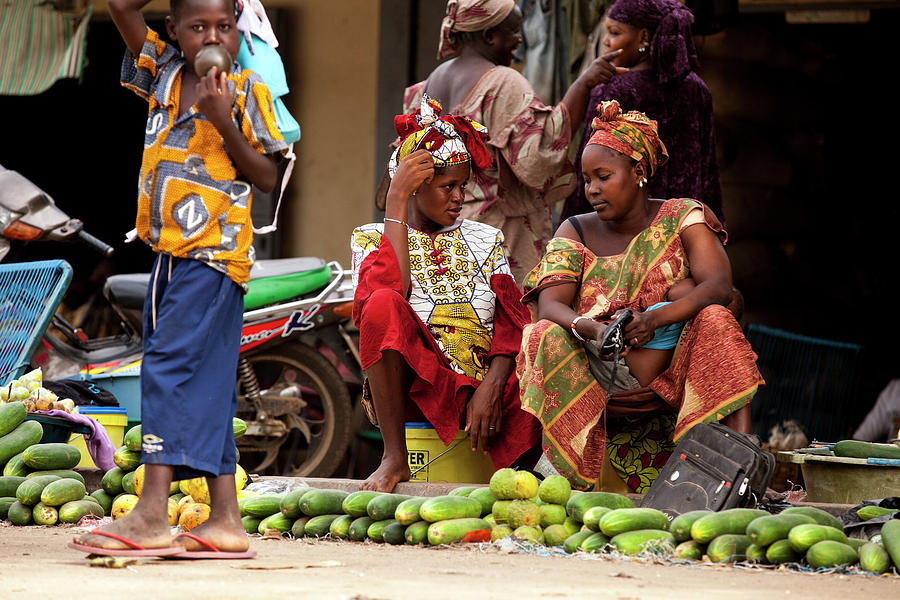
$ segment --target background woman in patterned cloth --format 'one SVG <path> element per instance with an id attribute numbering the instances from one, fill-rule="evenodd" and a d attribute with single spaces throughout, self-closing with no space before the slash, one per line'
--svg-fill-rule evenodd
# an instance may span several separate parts
<path id="1" fill-rule="evenodd" d="M 384 442 L 384 455 L 378 468 L 360 488 L 390 492 L 399 481 L 409 480 L 404 421 L 429 421 L 446 446 L 456 436 L 462 423 L 469 433 L 472 451 L 487 449 L 497 468 L 508 466 L 539 439 L 539 424 L 520 407 L 514 368 L 523 326 L 528 320 L 504 253 L 502 232 L 490 226 L 459 218 L 471 170 L 485 170 L 492 160 L 485 145 L 487 129 L 463 117 L 440 116 L 440 105 L 425 96 L 415 114 L 395 117 L 395 126 L 402 142 L 390 159 L 389 172 L 392 178 L 387 197 L 384 223 L 367 224 L 354 230 L 351 241 L 355 284 L 354 319 L 360 329 L 360 353 L 367 380 L 363 397 L 370 419 L 380 427 Z"/>
<path id="2" fill-rule="evenodd" d="M 536 303 L 537 322 L 526 327 L 518 366 L 523 408 L 536 416 L 544 425 L 543 452 L 537 470 L 564 474 L 577 488 L 588 488 L 603 476 L 603 488 L 646 492 L 670 454 L 676 440 L 696 423 L 720 420 L 737 431 L 749 431 L 749 404 L 762 380 L 754 353 L 727 305 L 732 301 L 731 268 L 723 246 L 727 235 L 709 207 L 690 199 L 650 199 L 648 182 L 668 156 L 656 133 L 656 123 L 637 111 L 622 114 L 617 102 L 601 102 L 582 159 L 585 193 L 594 211 L 568 220 L 561 225 L 540 264 L 525 281 L 525 302 Z M 613 370 L 612 359 L 597 350 L 609 320 L 625 308 L 635 315 L 624 331 L 629 351 Z M 606 393 L 614 372 L 615 393 Z"/>
<path id="3" fill-rule="evenodd" d="M 551 206 L 567 197 L 575 184 L 574 170 L 567 154 L 572 134 L 580 126 L 591 87 L 608 80 L 617 70 L 607 60 L 618 53 L 612 53 L 595 60 L 570 87 L 558 106 L 547 106 L 541 103 L 528 81 L 510 66 L 514 51 L 521 41 L 522 15 L 514 0 L 449 0 L 442 26 L 438 58 L 451 58 L 438 66 L 425 80 L 406 89 L 402 112 L 410 113 L 419 106 L 423 91 L 440 102 L 451 114 L 464 116 L 484 124 L 491 133 L 487 146 L 493 160 L 466 189 L 462 217 L 491 225 L 503 231 L 512 272 L 518 283 L 537 264 L 552 233 Z"/>

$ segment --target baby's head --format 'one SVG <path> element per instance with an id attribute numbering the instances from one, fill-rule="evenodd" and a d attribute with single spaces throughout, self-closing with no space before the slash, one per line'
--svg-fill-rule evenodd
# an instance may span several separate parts
<path id="1" fill-rule="evenodd" d="M 240 35 L 237 29 L 234 0 L 170 0 L 170 14 L 166 19 L 166 27 L 170 38 L 178 44 L 192 72 L 195 56 L 204 46 L 212 44 L 221 44 L 233 58 L 237 56 L 240 46 Z"/>

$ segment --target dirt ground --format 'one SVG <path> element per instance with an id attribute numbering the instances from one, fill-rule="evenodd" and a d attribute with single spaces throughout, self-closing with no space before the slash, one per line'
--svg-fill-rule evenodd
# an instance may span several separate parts
<path id="1" fill-rule="evenodd" d="M 718 600 L 756 598 L 801 598 L 814 596 L 818 599 L 900 598 L 900 579 L 857 575 L 797 573 L 727 567 L 642 564 L 622 559 L 602 559 L 595 555 L 545 556 L 504 552 L 493 546 L 425 548 L 326 540 L 254 539 L 250 546 L 258 552 L 257 559 L 246 561 L 182 561 L 142 559 L 124 569 L 92 568 L 83 555 L 64 546 L 79 530 L 72 526 L 38 527 L 0 526 L 0 554 L 4 558 L 0 573 L 0 598 L 127 598 L 244 600 L 288 596 L 309 598 L 373 600 L 435 598 L 613 598 L 617 600 L 714 597 Z"/>

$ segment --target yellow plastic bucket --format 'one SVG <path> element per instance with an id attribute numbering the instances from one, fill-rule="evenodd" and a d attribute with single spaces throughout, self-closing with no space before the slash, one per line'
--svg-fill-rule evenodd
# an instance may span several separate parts
<path id="1" fill-rule="evenodd" d="M 465 431 L 460 430 L 449 446 L 445 446 L 430 423 L 414 422 L 406 422 L 405 431 L 408 456 L 408 464 L 412 475 L 410 481 L 419 482 L 472 483 L 488 483 L 494 471 L 494 467 L 489 455 L 480 451 L 472 452 L 468 440 L 461 442 L 450 450 L 449 448 L 466 437 Z"/>
<path id="2" fill-rule="evenodd" d="M 126 409 L 117 407 L 103 407 L 79 406 L 79 413 L 91 417 L 104 427 L 113 445 L 118 449 L 123 443 L 124 434 L 127 421 Z M 76 467 L 92 467 L 96 466 L 87 450 L 82 434 L 74 434 L 70 437 L 69 444 L 79 449 L 82 458 Z"/>

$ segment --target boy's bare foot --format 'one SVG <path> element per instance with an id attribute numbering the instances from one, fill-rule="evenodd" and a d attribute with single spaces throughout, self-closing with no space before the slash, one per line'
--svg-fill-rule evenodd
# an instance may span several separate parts
<path id="1" fill-rule="evenodd" d="M 246 551 L 249 547 L 249 539 L 240 521 L 225 519 L 216 520 L 210 519 L 189 532 L 205 540 L 219 550 L 227 552 L 239 552 Z M 187 537 L 178 537 L 177 543 L 183 545 L 187 551 L 207 551 L 210 549 Z"/>
<path id="2" fill-rule="evenodd" d="M 360 490 L 368 490 L 386 492 L 392 492 L 397 483 L 404 481 L 409 481 L 411 475 L 406 456 L 398 459 L 393 457 L 384 456 L 380 465 L 373 474 L 368 477 L 360 486 Z"/>
<path id="3" fill-rule="evenodd" d="M 169 524 L 164 512 L 160 518 L 155 515 L 151 518 L 136 506 L 133 510 L 123 517 L 101 528 L 102 531 L 120 536 L 133 542 L 145 548 L 165 548 L 173 545 Z M 88 533 L 81 536 L 77 539 L 78 543 L 94 547 L 108 549 L 129 549 L 129 546 L 108 537 Z"/>

